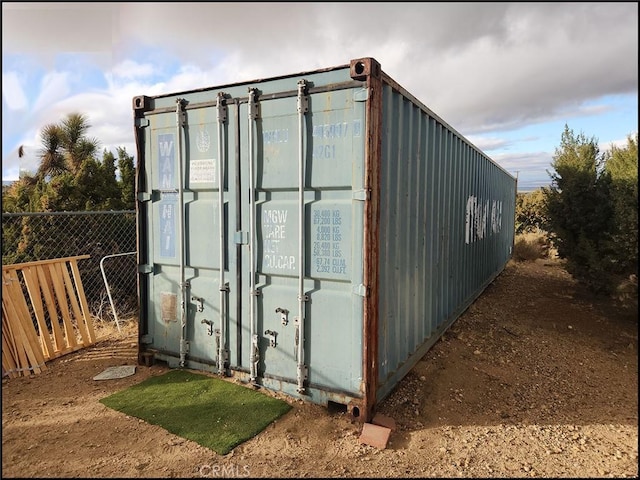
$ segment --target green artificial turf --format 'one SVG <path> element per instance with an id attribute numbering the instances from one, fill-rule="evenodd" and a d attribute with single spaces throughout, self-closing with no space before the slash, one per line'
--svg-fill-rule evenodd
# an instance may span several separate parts
<path id="1" fill-rule="evenodd" d="M 240 444 L 256 435 L 272 422 L 292 408 L 284 401 L 270 397 L 258 391 L 219 379 L 183 370 L 171 370 L 165 374 L 151 378 L 100 400 L 107 407 L 141 419 L 151 424 L 158 425 L 170 432 L 198 443 L 222 455 L 227 453 Z"/>

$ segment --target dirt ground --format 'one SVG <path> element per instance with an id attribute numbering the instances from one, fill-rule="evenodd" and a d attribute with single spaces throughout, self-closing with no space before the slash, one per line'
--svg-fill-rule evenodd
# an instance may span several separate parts
<path id="1" fill-rule="evenodd" d="M 289 400 L 295 408 L 225 457 L 142 421 L 111 410 L 99 403 L 99 399 L 166 370 L 166 366 L 138 366 L 134 376 L 116 380 L 95 381 L 91 378 L 110 366 L 136 364 L 136 323 L 128 322 L 125 335 L 113 335 L 95 346 L 53 361 L 46 372 L 36 376 L 2 380 L 2 477 L 480 477 L 638 477 L 638 315 L 593 298 L 578 287 L 556 261 L 539 260 L 534 263 L 511 263 L 381 404 L 379 411 L 394 418 L 397 426 L 385 451 L 358 442 L 362 426 L 345 414 L 319 406 Z"/>

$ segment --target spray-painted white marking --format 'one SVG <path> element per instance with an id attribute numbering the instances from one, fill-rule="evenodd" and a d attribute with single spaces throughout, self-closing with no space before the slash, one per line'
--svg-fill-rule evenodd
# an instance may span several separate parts
<path id="1" fill-rule="evenodd" d="M 496 200 L 482 200 L 471 194 L 468 198 L 466 206 L 465 243 L 469 244 L 482 239 L 489 235 L 500 233 L 502 225 L 502 201 Z M 490 230 L 487 232 L 487 225 L 488 219 L 490 222 Z"/>

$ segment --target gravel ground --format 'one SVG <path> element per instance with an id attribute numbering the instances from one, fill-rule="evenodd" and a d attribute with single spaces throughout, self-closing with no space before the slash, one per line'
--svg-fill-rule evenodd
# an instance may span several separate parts
<path id="1" fill-rule="evenodd" d="M 138 366 L 135 376 L 96 383 L 91 378 L 110 366 L 136 363 L 136 323 L 130 322 L 125 336 L 114 336 L 90 348 L 51 362 L 47 371 L 37 376 L 2 381 L 2 477 L 479 477 L 638 477 L 638 314 L 590 296 L 575 284 L 558 261 L 541 260 L 527 263 L 511 263 L 379 406 L 379 411 L 394 418 L 397 426 L 385 451 L 357 442 L 362 426 L 344 414 L 288 399 L 294 408 L 260 434 L 224 456 L 148 424 L 104 407 L 98 399 L 167 370 L 163 365 Z"/>

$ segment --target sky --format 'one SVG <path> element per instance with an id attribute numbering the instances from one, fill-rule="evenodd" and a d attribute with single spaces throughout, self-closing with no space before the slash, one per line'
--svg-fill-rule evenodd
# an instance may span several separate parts
<path id="1" fill-rule="evenodd" d="M 135 156 L 131 99 L 139 94 L 150 96 L 279 76 L 348 64 L 352 58 L 373 57 L 381 64 L 382 70 L 517 179 L 520 192 L 550 185 L 551 162 L 566 124 L 575 134 L 597 139 L 602 151 L 627 144 L 627 137 L 638 133 L 638 3 L 594 3 L 590 2 L 542 3 L 323 2 L 295 3 L 258 2 L 58 3 L 2 2 L 2 180 L 16 180 L 22 171 L 34 173 L 39 165 L 40 133 L 45 125 L 61 121 L 69 112 L 85 113 L 91 126 L 88 135 L 100 140 L 100 150 L 122 147 Z M 26 155 L 19 159 L 18 150 L 22 144 Z"/>

